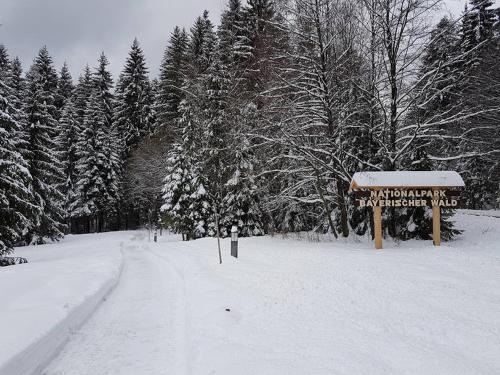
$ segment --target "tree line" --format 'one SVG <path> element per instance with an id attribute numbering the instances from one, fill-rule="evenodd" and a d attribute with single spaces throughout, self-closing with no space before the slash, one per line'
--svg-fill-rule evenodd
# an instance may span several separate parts
<path id="1" fill-rule="evenodd" d="M 0 255 L 21 243 L 39 243 L 71 233 L 127 229 L 161 221 L 191 238 L 227 234 L 234 224 L 243 235 L 312 230 L 343 236 L 373 232 L 369 209 L 354 207 L 348 189 L 351 176 L 356 171 L 453 169 L 460 172 L 468 184 L 463 199 L 470 208 L 491 208 L 500 204 L 500 86 L 499 57 L 500 13 L 489 0 L 471 0 L 459 19 L 443 18 L 436 26 L 429 23 L 440 1 L 416 0 L 247 0 L 229 0 L 217 28 L 205 10 L 188 30 L 176 26 L 170 36 L 157 79 L 150 79 L 144 53 L 135 39 L 115 86 L 105 54 L 101 54 L 94 69 L 86 66 L 75 85 L 65 63 L 58 74 L 46 47 L 42 48 L 25 75 L 18 58 L 10 59 L 6 47 L 0 46 Z M 431 226 L 427 207 L 384 211 L 385 233 L 396 238 L 430 238 Z M 444 215 L 444 237 L 458 233 Z"/>

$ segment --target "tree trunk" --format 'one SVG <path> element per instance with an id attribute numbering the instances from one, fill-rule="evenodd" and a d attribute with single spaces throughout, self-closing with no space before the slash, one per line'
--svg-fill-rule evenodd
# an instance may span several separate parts
<path id="1" fill-rule="evenodd" d="M 323 193 L 321 180 L 319 176 L 319 172 L 316 170 L 317 181 L 316 188 L 317 191 L 319 196 L 322 201 L 327 219 L 331 230 L 335 238 L 337 239 L 338 237 L 334 224 L 331 218 L 331 211 L 329 207 L 325 197 Z"/>
<path id="2" fill-rule="evenodd" d="M 346 204 L 345 200 L 344 183 L 340 178 L 338 179 L 337 180 L 337 184 L 338 206 L 339 206 L 341 213 L 341 228 L 343 237 L 348 237 L 349 235 L 348 217 Z"/>

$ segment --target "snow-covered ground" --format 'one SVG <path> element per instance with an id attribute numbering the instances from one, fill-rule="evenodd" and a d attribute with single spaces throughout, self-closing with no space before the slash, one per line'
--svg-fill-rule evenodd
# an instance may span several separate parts
<path id="1" fill-rule="evenodd" d="M 457 226 L 465 230 L 464 235 L 435 249 L 430 242 L 385 242 L 383 251 L 376 251 L 369 240 L 311 242 L 306 239 L 274 237 L 240 239 L 240 259 L 229 257 L 229 240 L 222 241 L 224 264 L 218 265 L 216 239 L 180 242 L 178 236 L 163 236 L 158 243 L 149 242 L 146 232 L 114 233 L 69 237 L 59 244 L 17 250 L 17 254 L 30 258 L 30 264 L 0 269 L 0 319 L 3 323 L 0 339 L 0 375 L 23 374 L 12 366 L 8 373 L 2 365 L 16 353 L 27 353 L 25 346 L 37 347 L 36 338 L 48 332 L 76 306 L 86 305 L 90 295 L 119 277 L 118 284 L 81 329 L 70 328 L 70 340 L 42 373 L 48 375 L 235 374 L 301 374 L 500 374 L 500 218 L 461 213 L 456 216 Z M 3 335 L 6 321 L 9 328 L 10 336 Z M 75 321 L 71 315 L 66 321 Z"/>
<path id="2" fill-rule="evenodd" d="M 463 214 L 471 215 L 476 216 L 487 216 L 500 218 L 500 210 L 474 210 L 466 209 L 462 209 L 458 211 Z"/>
<path id="3" fill-rule="evenodd" d="M 30 262 L 24 265 L 0 268 L 0 375 L 30 374 L 47 364 L 68 338 L 68 332 L 76 331 L 86 319 L 100 304 L 102 300 L 118 281 L 122 263 L 121 247 L 133 234 L 121 234 L 67 236 L 61 243 L 17 249 L 16 255 L 27 257 Z"/>

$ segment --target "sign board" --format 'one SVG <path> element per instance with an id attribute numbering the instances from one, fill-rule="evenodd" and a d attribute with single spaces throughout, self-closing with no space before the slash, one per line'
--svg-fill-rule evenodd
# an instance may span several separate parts
<path id="1" fill-rule="evenodd" d="M 412 207 L 428 207 L 457 208 L 459 201 L 460 191 L 456 190 L 434 189 L 410 189 L 395 188 L 389 189 L 362 191 L 355 191 L 355 203 L 357 207 L 374 207 L 378 206 L 385 207 L 395 207 L 399 208 Z"/>
<path id="2" fill-rule="evenodd" d="M 349 190 L 354 191 L 356 207 L 373 208 L 375 246 L 378 250 L 382 248 L 382 207 L 398 208 L 419 207 L 432 207 L 433 215 L 433 241 L 435 246 L 440 246 L 441 241 L 440 230 L 441 208 L 456 208 L 459 203 L 460 192 L 457 188 L 466 186 L 458 173 L 451 171 L 383 171 L 379 172 L 362 172 L 354 173 Z"/>

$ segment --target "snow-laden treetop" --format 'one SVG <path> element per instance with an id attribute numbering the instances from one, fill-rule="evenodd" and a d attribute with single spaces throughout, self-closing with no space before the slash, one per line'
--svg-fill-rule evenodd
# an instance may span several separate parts
<path id="1" fill-rule="evenodd" d="M 385 171 L 381 172 L 359 172 L 354 174 L 351 182 L 350 189 L 370 188 L 409 187 L 461 187 L 465 186 L 463 179 L 457 172 L 451 171 Z"/>

